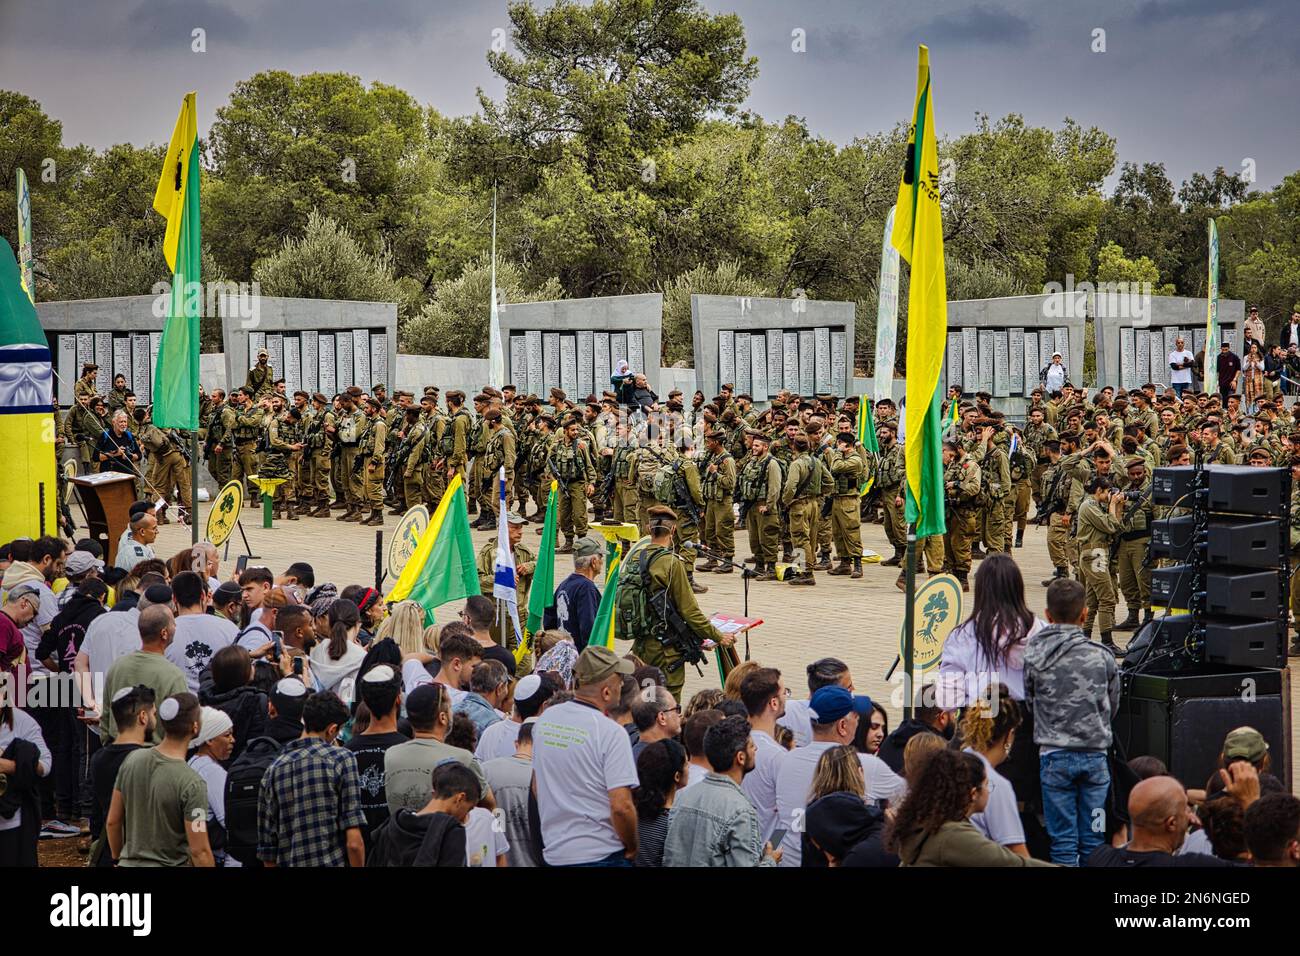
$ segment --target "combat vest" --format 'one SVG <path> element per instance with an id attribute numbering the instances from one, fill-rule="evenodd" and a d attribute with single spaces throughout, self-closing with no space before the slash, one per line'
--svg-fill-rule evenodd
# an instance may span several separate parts
<path id="1" fill-rule="evenodd" d="M 719 485 L 722 465 L 732 457 L 728 451 L 724 451 L 715 455 L 710 454 L 700 462 L 701 486 L 702 496 L 705 501 L 724 501 L 729 495 L 720 492 Z M 707 470 L 710 464 L 718 465 L 720 469 L 712 473 Z"/>
<path id="2" fill-rule="evenodd" d="M 754 502 L 766 500 L 768 493 L 768 464 L 772 457 L 769 452 L 758 458 L 751 456 L 746 459 L 741 468 L 737 484 L 737 496 L 741 501 Z"/>
<path id="3" fill-rule="evenodd" d="M 832 472 L 832 477 L 834 489 L 832 494 L 839 496 L 856 494 L 863 481 L 864 467 L 860 467 L 851 472 L 844 471 L 838 472 Z M 861 455 L 858 461 L 862 461 Z"/>
<path id="4" fill-rule="evenodd" d="M 356 412 L 349 412 L 345 411 L 338 423 L 336 435 L 340 444 L 346 446 L 355 446 L 359 439 L 359 430 Z"/>
<path id="5" fill-rule="evenodd" d="M 704 659 L 700 642 L 671 600 L 666 588 L 656 588 L 650 574 L 650 565 L 668 555 L 668 560 L 677 560 L 666 548 L 646 544 L 632 550 L 623 561 L 615 602 L 617 637 L 634 641 L 655 641 L 682 654 L 683 663 L 694 664 Z"/>
<path id="6" fill-rule="evenodd" d="M 448 419 L 441 438 L 438 444 L 439 458 L 450 459 L 454 453 L 456 420 L 463 417 L 466 421 L 466 432 L 467 454 L 469 453 L 468 443 L 471 439 L 470 430 L 473 424 L 468 413 L 462 408 L 458 408 L 456 412 Z"/>

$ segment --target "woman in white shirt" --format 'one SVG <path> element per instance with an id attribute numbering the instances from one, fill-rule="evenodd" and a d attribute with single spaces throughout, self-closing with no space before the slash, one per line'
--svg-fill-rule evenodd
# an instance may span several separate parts
<path id="1" fill-rule="evenodd" d="M 986 689 L 987 706 L 973 706 L 968 708 L 960 727 L 966 752 L 976 755 L 984 762 L 988 784 L 989 798 L 985 808 L 971 817 L 970 821 L 984 836 L 1023 857 L 1029 857 L 1014 790 L 1009 781 L 995 769 L 1008 759 L 1022 720 L 1022 706 L 1010 697 L 1006 684 L 996 684 Z"/>
<path id="2" fill-rule="evenodd" d="M 224 803 L 227 773 L 223 766 L 232 753 L 234 745 L 233 722 L 225 712 L 205 705 L 201 710 L 200 732 L 191 744 L 192 750 L 187 764 L 206 781 L 208 800 L 207 823 L 210 841 L 218 833 L 224 834 L 226 819 Z M 215 850 L 214 857 L 218 866 L 239 867 L 241 863 L 221 850 Z M 224 839 L 219 841 L 224 846 Z"/>
<path id="3" fill-rule="evenodd" d="M 949 636 L 944 646 L 936 686 L 937 703 L 949 709 L 978 707 L 992 684 L 1004 686 L 1007 697 L 1015 702 L 1024 700 L 1024 653 L 1028 642 L 1047 625 L 1030 611 L 1025 600 L 1023 575 L 1013 559 L 1005 554 L 994 554 L 982 561 L 975 575 L 973 608 L 970 617 Z M 1038 754 L 1033 742 L 1032 720 L 1029 708 L 1021 708 L 1022 723 L 1015 735 L 1015 743 L 999 773 L 1011 783 L 1017 800 L 1026 805 L 1024 820 L 1030 821 L 1041 803 Z M 1036 823 L 1027 823 L 1033 831 L 1030 845 L 1037 848 L 1040 828 Z"/>
<path id="4" fill-rule="evenodd" d="M 359 610 L 354 602 L 340 598 L 330 606 L 327 615 L 330 629 L 329 638 L 316 644 L 310 652 L 312 671 L 322 690 L 335 692 L 345 704 L 350 704 L 355 697 L 354 688 L 357 673 L 365 657 L 365 651 L 358 640 L 361 622 Z"/>

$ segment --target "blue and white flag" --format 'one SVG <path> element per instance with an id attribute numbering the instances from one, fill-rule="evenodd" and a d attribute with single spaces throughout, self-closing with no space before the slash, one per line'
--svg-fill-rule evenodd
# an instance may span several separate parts
<path id="1" fill-rule="evenodd" d="M 498 541 L 495 556 L 493 594 L 494 598 L 505 602 L 509 612 L 517 639 L 522 640 L 522 633 L 518 613 L 515 559 L 510 544 L 508 531 L 505 470 L 503 465 L 499 470 L 498 482 L 499 492 L 498 527 Z"/>
<path id="2" fill-rule="evenodd" d="M 1009 455 L 1013 456 L 1020 446 L 1020 442 L 1018 433 L 1013 432 L 1010 441 Z"/>

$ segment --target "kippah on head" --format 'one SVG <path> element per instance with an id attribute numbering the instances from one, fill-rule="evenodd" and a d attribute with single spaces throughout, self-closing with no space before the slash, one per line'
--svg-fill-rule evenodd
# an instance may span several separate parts
<path id="1" fill-rule="evenodd" d="M 181 709 L 178 701 L 174 696 L 166 698 L 158 708 L 158 715 L 164 721 L 169 721 L 175 719 Z"/>
<path id="2" fill-rule="evenodd" d="M 380 664 L 373 667 L 362 676 L 363 682 L 378 683 L 385 683 L 394 679 L 395 673 L 390 665 L 384 664 Z"/>

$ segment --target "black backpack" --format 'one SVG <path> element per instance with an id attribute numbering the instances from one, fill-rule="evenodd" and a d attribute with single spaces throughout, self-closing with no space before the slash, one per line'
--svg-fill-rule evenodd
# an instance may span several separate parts
<path id="1" fill-rule="evenodd" d="M 256 853 L 258 840 L 258 808 L 261 782 L 267 769 L 282 749 L 282 744 L 271 737 L 261 736 L 251 740 L 228 770 L 225 789 L 226 831 L 226 852 L 245 866 L 260 866 Z"/>

